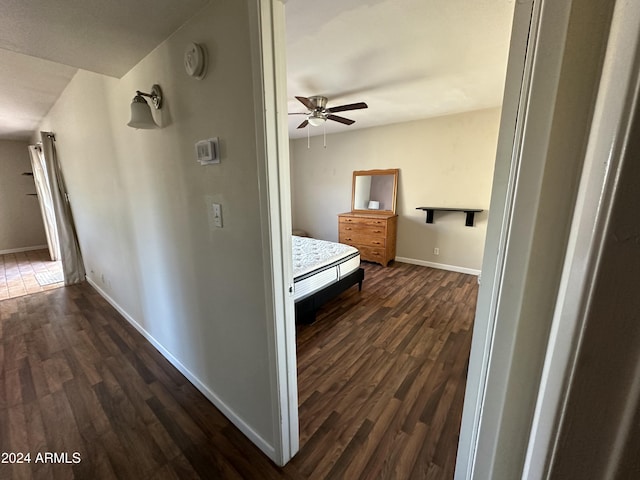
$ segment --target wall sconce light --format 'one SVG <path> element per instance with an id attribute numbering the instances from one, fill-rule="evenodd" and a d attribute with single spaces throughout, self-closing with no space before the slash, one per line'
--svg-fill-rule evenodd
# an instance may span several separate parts
<path id="1" fill-rule="evenodd" d="M 160 109 L 162 105 L 162 92 L 160 86 L 154 83 L 151 90 L 151 93 L 144 93 L 138 90 L 132 101 L 131 106 L 131 118 L 127 125 L 133 128 L 140 129 L 152 129 L 160 127 L 158 126 L 154 119 L 149 105 L 143 97 L 149 97 L 154 105 L 155 109 Z"/>

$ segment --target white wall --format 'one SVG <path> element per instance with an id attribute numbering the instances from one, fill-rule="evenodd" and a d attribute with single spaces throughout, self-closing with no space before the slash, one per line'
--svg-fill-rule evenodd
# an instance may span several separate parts
<path id="1" fill-rule="evenodd" d="M 258 163 L 256 152 L 249 16 L 248 2 L 222 0 L 212 3 L 119 80 L 80 70 L 40 127 L 55 132 L 58 151 L 70 193 L 81 246 L 90 280 L 156 341 L 160 348 L 187 372 L 199 387 L 267 453 L 273 448 L 274 434 L 273 405 L 261 242 Z M 149 91 L 155 82 L 161 85 L 164 95 L 164 108 L 154 114 L 163 128 L 155 130 L 135 130 L 127 127 L 130 102 L 136 90 Z M 183 53 L 188 42 L 204 43 L 211 59 L 208 76 L 200 81 L 186 77 L 183 66 Z M 194 142 L 214 136 L 220 137 L 222 160 L 220 165 L 202 167 L 194 159 Z M 222 203 L 224 228 L 218 229 L 209 226 L 211 202 Z"/>
<path id="2" fill-rule="evenodd" d="M 294 228 L 303 229 L 318 238 L 337 241 L 337 214 L 351 210 L 352 171 L 357 170 L 399 168 L 397 211 L 398 215 L 397 257 L 425 263 L 478 271 L 481 267 L 498 133 L 500 110 L 496 108 L 424 120 L 358 130 L 327 136 L 327 149 L 322 147 L 322 137 L 311 137 L 311 148 L 307 149 L 307 139 L 291 140 L 291 155 L 293 220 Z M 476 214 L 475 227 L 465 227 L 465 214 L 459 212 L 436 212 L 434 224 L 425 224 L 426 213 L 415 209 L 421 206 L 461 207 L 484 209 L 482 213 Z M 440 256 L 432 254 L 435 247 L 439 248 Z"/>
<path id="3" fill-rule="evenodd" d="M 0 253 L 5 252 L 25 250 L 36 247 L 41 247 L 47 244 L 41 213 L 37 197 L 26 195 L 36 192 L 33 176 L 23 176 L 22 172 L 32 172 L 27 141 L 0 141 Z"/>

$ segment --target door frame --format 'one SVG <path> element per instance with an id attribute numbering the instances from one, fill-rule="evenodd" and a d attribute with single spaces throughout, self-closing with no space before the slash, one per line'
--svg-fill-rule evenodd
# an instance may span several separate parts
<path id="1" fill-rule="evenodd" d="M 270 280 L 275 319 L 274 325 L 275 399 L 274 415 L 276 432 L 275 461 L 281 465 L 287 463 L 299 449 L 295 336 L 295 319 L 292 296 L 287 296 L 285 289 L 292 282 L 292 271 L 285 262 L 291 247 L 289 238 L 291 213 L 289 171 L 288 137 L 286 117 L 286 45 L 285 41 L 284 0 L 252 0 L 257 2 L 260 52 L 259 56 L 261 81 L 255 97 L 264 108 L 262 123 L 257 131 L 264 131 L 264 141 L 266 145 L 266 162 L 268 219 L 265 225 L 270 236 L 263 241 L 273 260 L 269 266 L 272 272 Z M 494 172 L 494 181 L 500 182 L 493 189 L 483 272 L 493 270 L 492 274 L 483 275 L 488 304 L 494 308 L 500 291 L 501 271 L 498 267 L 505 262 L 503 248 L 509 233 L 510 208 L 513 201 L 515 165 L 518 160 L 516 138 L 517 120 L 522 117 L 522 86 L 525 80 L 524 61 L 526 57 L 534 0 L 520 0 L 516 2 L 509 65 L 505 93 L 511 101 L 508 115 L 503 108 L 498 159 Z M 496 319 L 487 315 L 476 320 L 470 367 L 481 370 L 476 381 L 467 391 L 465 398 L 465 416 L 462 428 L 456 472 L 471 472 L 477 444 L 492 338 L 491 333 Z M 469 451 L 468 464 L 460 463 L 464 449 Z M 489 234 L 493 223 L 494 236 L 490 239 Z M 474 409 L 467 408 L 473 403 Z"/>
<path id="2" fill-rule="evenodd" d="M 587 306 L 588 298 L 583 291 L 566 289 L 566 266 L 581 267 L 575 248 L 576 236 L 597 230 L 603 220 L 595 214 L 608 214 L 599 209 L 584 215 L 580 194 L 594 179 L 583 168 L 585 160 L 566 166 L 577 176 L 579 193 L 576 199 L 562 192 L 571 190 L 568 185 L 550 181 L 545 167 L 555 116 L 557 95 L 568 63 L 570 72 L 575 59 L 568 42 L 573 17 L 578 12 L 574 0 L 533 0 L 525 58 L 514 58 L 513 42 L 509 67 L 511 75 L 524 70 L 517 102 L 509 90 L 517 81 L 508 77 L 503 114 L 508 116 L 501 126 L 494 184 L 483 267 L 483 282 L 489 275 L 489 282 L 480 287 L 465 400 L 455 479 L 518 478 L 523 474 L 530 479 L 545 478 L 530 462 L 549 462 L 554 446 L 549 420 L 562 405 L 564 383 L 570 376 L 570 364 L 554 364 L 562 370 L 551 372 L 548 365 L 539 378 L 536 374 L 546 358 L 562 357 L 576 347 L 578 333 L 564 336 L 564 343 L 550 343 L 546 340 L 532 348 L 524 348 L 531 325 L 522 321 L 526 304 L 540 297 L 549 303 L 538 310 L 552 313 L 538 318 L 543 327 L 552 331 L 562 305 L 579 310 Z M 538 211 L 550 197 L 563 200 L 562 208 L 568 208 L 569 223 L 582 213 L 582 232 L 576 232 L 573 222 L 568 242 L 559 252 L 558 262 L 565 270 L 559 269 L 552 278 L 538 278 L 532 264 L 551 265 L 543 247 L 559 247 L 562 237 L 553 242 L 546 225 L 536 225 Z M 587 125 L 591 133 L 581 136 L 569 129 L 567 141 L 575 151 L 584 152 L 590 141 L 597 142 L 608 132 Z M 509 180 L 500 179 L 501 163 L 509 160 Z M 619 111 L 607 118 L 616 124 L 624 119 Z M 629 45 L 636 44 L 638 28 L 629 33 Z M 556 280 L 560 287 L 551 296 L 541 296 L 540 291 L 552 292 Z M 523 13 L 526 1 L 516 3 L 516 21 L 519 11 Z M 565 118 L 572 113 L 564 102 L 560 107 Z M 597 81 L 602 71 L 589 71 Z M 518 377 L 523 371 L 534 372 L 528 377 Z M 516 118 L 514 135 L 510 118 Z M 530 425 L 535 413 L 538 424 Z M 581 98 L 581 102 L 594 102 L 589 98 Z M 516 22 L 512 41 L 517 38 Z M 550 287 L 541 286 L 542 281 L 547 281 Z M 602 85 L 596 86 L 596 91 L 602 92 Z M 617 7 L 626 2 L 617 0 Z"/>
<path id="3" fill-rule="evenodd" d="M 595 289 L 598 272 L 603 261 L 603 248 L 624 162 L 636 161 L 628 156 L 627 147 L 640 100 L 640 5 L 636 2 L 624 2 L 616 1 L 600 86 L 571 231 L 565 264 L 540 385 L 540 392 L 536 405 L 522 478 L 528 480 L 541 480 L 549 475 L 556 451 L 581 346 L 582 333 L 587 327 L 592 293 Z M 631 420 L 626 418 L 607 463 L 609 478 L 614 476 Z"/>
<path id="4" fill-rule="evenodd" d="M 544 173 L 544 156 L 549 138 L 573 0 L 516 0 L 507 74 L 492 192 L 491 206 L 473 339 L 456 467 L 456 479 L 492 478 L 498 447 L 497 442 L 507 398 L 514 344 L 521 325 L 509 319 L 517 319 L 526 285 L 524 274 L 527 264 L 533 257 L 532 244 L 536 231 L 534 220 L 541 196 L 540 186 Z M 259 61 L 261 81 L 256 83 L 255 102 L 265 110 L 256 113 L 259 139 L 266 145 L 264 164 L 266 183 L 264 187 L 263 246 L 271 257 L 265 260 L 265 278 L 267 301 L 273 301 L 273 377 L 275 449 L 275 461 L 282 466 L 299 450 L 295 326 L 295 317 L 290 289 L 293 276 L 290 255 L 291 210 L 286 102 L 286 78 L 284 0 L 250 0 L 255 7 L 259 49 L 254 60 Z M 513 410 L 527 412 L 529 405 L 521 396 L 508 405 Z M 535 362 L 544 358 L 545 351 L 527 352 L 526 361 Z M 513 432 L 514 436 L 528 436 L 528 432 Z"/>
<path id="5" fill-rule="evenodd" d="M 295 315 L 293 292 L 292 240 L 289 151 L 286 79 L 286 35 L 284 4 L 286 0 L 248 0 L 252 41 L 252 64 L 259 67 L 254 73 L 254 104 L 262 110 L 255 113 L 259 179 L 267 179 L 260 187 L 262 236 L 265 297 L 267 305 L 267 316 L 270 320 L 269 331 L 274 441 L 272 459 L 277 465 L 284 466 L 299 450 L 298 396 Z"/>

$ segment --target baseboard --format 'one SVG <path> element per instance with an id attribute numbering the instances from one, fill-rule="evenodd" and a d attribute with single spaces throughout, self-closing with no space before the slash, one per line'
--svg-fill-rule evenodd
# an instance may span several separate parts
<path id="1" fill-rule="evenodd" d="M 434 268 L 462 273 L 467 274 L 479 276 L 482 270 L 473 269 L 452 265 L 443 264 L 421 260 L 404 257 L 396 257 L 395 261 Z"/>
<path id="2" fill-rule="evenodd" d="M 48 249 L 48 245 L 44 245 L 32 246 L 28 247 L 24 247 L 16 248 L 12 249 L 0 250 L 0 255 L 5 254 L 17 253 L 37 250 Z"/>
<path id="3" fill-rule="evenodd" d="M 109 303 L 139 332 L 177 369 L 217 408 L 250 440 L 266 455 L 277 464 L 275 448 L 271 445 L 256 432 L 209 388 L 202 382 L 165 348 L 133 318 L 93 280 L 87 276 L 88 283 Z"/>

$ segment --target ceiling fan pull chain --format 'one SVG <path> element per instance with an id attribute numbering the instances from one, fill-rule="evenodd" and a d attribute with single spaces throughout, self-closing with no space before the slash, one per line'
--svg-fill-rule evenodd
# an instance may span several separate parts
<path id="1" fill-rule="evenodd" d="M 326 150 L 326 123 L 327 122 L 323 123 L 323 133 L 324 147 Z"/>
<path id="2" fill-rule="evenodd" d="M 307 127 L 307 135 L 308 145 L 308 149 L 310 149 L 310 124 L 308 124 Z"/>

